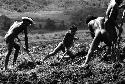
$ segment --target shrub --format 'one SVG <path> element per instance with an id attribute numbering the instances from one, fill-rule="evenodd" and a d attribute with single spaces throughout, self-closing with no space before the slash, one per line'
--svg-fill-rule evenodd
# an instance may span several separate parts
<path id="1" fill-rule="evenodd" d="M 1 15 L 0 18 L 0 28 L 4 30 L 8 30 L 10 27 L 11 23 L 12 23 L 10 18 L 4 15 Z"/>
<path id="2" fill-rule="evenodd" d="M 44 27 L 45 29 L 50 30 L 55 30 L 56 28 L 55 21 L 50 19 L 51 18 L 48 18 Z"/>

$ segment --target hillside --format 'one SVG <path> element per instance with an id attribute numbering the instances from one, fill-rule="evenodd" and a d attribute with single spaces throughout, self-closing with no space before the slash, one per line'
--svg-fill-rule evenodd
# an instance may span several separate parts
<path id="1" fill-rule="evenodd" d="M 24 12 L 31 11 L 46 10 L 58 10 L 71 8 L 75 6 L 82 6 L 80 7 L 85 6 L 91 6 L 102 7 L 106 7 L 108 2 L 110 1 L 108 0 L 0 0 L 0 7 L 7 10 L 11 11 Z"/>
<path id="2" fill-rule="evenodd" d="M 42 9 L 43 5 L 42 7 L 42 4 L 43 0 L 42 1 L 42 3 L 41 1 L 39 5 L 38 3 L 40 2 L 38 2 L 31 0 L 0 0 L 0 4 L 1 8 L 11 11 L 23 12 L 36 10 L 41 9 Z"/>
<path id="3" fill-rule="evenodd" d="M 79 24 L 80 20 L 83 19 L 83 23 L 79 25 L 81 29 L 82 27 L 86 28 L 85 25 L 85 19 L 88 15 L 103 16 L 105 15 L 105 12 L 108 4 L 110 0 L 0 0 L 0 15 L 5 15 L 10 18 L 15 20 L 20 19 L 21 21 L 21 17 L 26 16 L 33 18 L 37 24 L 37 28 L 40 25 L 44 26 L 45 24 L 46 19 L 50 18 L 50 19 L 54 20 L 57 24 L 63 21 L 67 25 L 71 25 L 69 24 L 74 23 Z"/>
<path id="4" fill-rule="evenodd" d="M 90 12 L 91 12 L 91 7 L 95 9 L 97 11 L 99 10 L 95 8 L 103 8 L 107 7 L 107 2 L 108 4 L 109 0 L 0 0 L 0 15 L 6 15 L 11 18 L 19 18 L 23 16 L 28 16 L 34 18 L 45 18 L 58 19 L 56 18 L 63 20 L 61 19 L 65 20 L 69 19 L 71 15 L 70 14 L 75 12 L 76 10 L 79 11 L 83 10 L 84 13 L 84 10 L 86 14 L 86 11 Z M 101 14 L 100 14 L 98 15 L 103 15 Z M 89 10 L 90 7 L 90 11 Z M 68 14 L 68 18 L 67 16 Z"/>

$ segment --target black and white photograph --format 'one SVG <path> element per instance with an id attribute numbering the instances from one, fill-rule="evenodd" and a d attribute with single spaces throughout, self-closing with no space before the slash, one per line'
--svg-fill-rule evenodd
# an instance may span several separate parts
<path id="1" fill-rule="evenodd" d="M 125 84 L 125 0 L 0 0 L 0 84 Z"/>

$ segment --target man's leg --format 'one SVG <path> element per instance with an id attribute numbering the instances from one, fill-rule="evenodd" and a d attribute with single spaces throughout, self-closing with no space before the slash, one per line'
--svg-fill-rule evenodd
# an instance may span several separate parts
<path id="1" fill-rule="evenodd" d="M 104 30 L 101 31 L 102 37 L 102 41 L 104 41 L 104 42 L 108 48 L 106 53 L 103 57 L 102 60 L 108 60 L 108 59 L 107 55 L 111 53 L 112 47 L 112 40 L 110 35 L 112 35 L 104 29 Z"/>
<path id="2" fill-rule="evenodd" d="M 7 43 L 7 45 L 8 49 L 6 50 L 8 50 L 5 61 L 5 70 L 7 70 L 8 62 L 9 61 L 9 57 L 11 54 L 13 47 L 13 45 L 9 43 Z"/>
<path id="3" fill-rule="evenodd" d="M 43 62 L 48 58 L 51 56 L 53 56 L 61 50 L 63 46 L 63 43 L 61 41 L 56 48 L 55 48 L 53 52 L 52 52 L 43 59 Z"/>
<path id="4" fill-rule="evenodd" d="M 13 65 L 15 64 L 17 59 L 20 48 L 20 46 L 18 44 L 14 43 L 14 48 L 16 49 L 14 54 Z"/>

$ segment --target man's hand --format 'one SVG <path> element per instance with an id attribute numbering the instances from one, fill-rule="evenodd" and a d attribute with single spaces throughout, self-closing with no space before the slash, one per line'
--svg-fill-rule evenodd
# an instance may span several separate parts
<path id="1" fill-rule="evenodd" d="M 79 40 L 79 38 L 78 37 L 74 37 L 74 40 Z"/>

